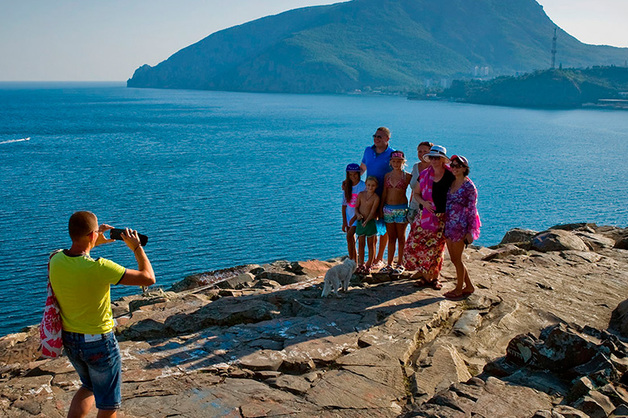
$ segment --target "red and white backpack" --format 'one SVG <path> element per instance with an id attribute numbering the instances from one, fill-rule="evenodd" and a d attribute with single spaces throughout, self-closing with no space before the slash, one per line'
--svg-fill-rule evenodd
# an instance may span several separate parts
<path id="1" fill-rule="evenodd" d="M 62 323 L 59 306 L 53 290 L 51 286 L 49 277 L 50 263 L 49 259 L 48 268 L 48 273 L 47 296 L 43 316 L 40 325 L 40 339 L 42 352 L 42 356 L 46 358 L 56 358 L 60 356 L 63 348 L 62 335 Z M 57 253 L 62 250 L 57 250 L 51 254 L 50 259 Z"/>

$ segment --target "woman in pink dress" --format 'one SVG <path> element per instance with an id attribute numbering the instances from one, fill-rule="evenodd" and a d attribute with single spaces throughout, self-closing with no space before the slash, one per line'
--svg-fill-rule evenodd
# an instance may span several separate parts
<path id="1" fill-rule="evenodd" d="M 455 288 L 443 295 L 448 298 L 461 298 L 473 293 L 475 289 L 470 280 L 468 272 L 462 260 L 462 254 L 465 247 L 479 237 L 481 223 L 476 206 L 477 202 L 477 190 L 472 181 L 468 178 L 469 170 L 468 160 L 462 156 L 453 155 L 451 159 L 450 167 L 454 175 L 455 179 L 451 185 L 447 195 L 445 231 L 445 236 L 450 257 L 456 269 L 457 279 L 457 284 Z"/>
<path id="2" fill-rule="evenodd" d="M 410 232 L 406 241 L 404 252 L 404 266 L 407 270 L 416 271 L 412 278 L 417 280 L 417 286 L 429 285 L 435 289 L 441 289 L 442 285 L 439 280 L 440 271 L 442 267 L 445 244 L 445 238 L 444 234 L 447 193 L 455 178 L 447 166 L 449 160 L 446 154 L 446 148 L 435 144 L 424 157 L 424 161 L 429 162 L 430 166 L 420 173 L 418 183 L 414 190 L 415 196 L 422 209 L 412 222 Z"/>

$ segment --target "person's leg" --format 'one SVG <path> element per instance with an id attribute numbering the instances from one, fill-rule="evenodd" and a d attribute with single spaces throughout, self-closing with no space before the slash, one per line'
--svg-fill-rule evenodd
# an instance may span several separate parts
<path id="1" fill-rule="evenodd" d="M 348 254 L 349 258 L 357 262 L 356 243 L 355 236 L 355 232 L 356 228 L 357 227 L 353 226 L 348 229 L 347 234 L 347 238 Z"/>
<path id="2" fill-rule="evenodd" d="M 388 247 L 387 262 L 387 266 L 392 266 L 396 249 L 397 236 L 396 231 L 396 223 L 386 223 L 386 230 L 387 230 L 386 234 L 388 237 Z"/>
<path id="3" fill-rule="evenodd" d="M 98 410 L 97 418 L 116 418 L 117 416 L 117 411 L 115 410 Z"/>
<path id="4" fill-rule="evenodd" d="M 375 236 L 371 236 L 367 238 L 368 250 L 368 260 L 366 263 L 366 267 L 369 268 L 373 265 L 374 260 L 375 246 Z"/>
<path id="5" fill-rule="evenodd" d="M 398 265 L 401 266 L 403 265 L 403 261 L 404 251 L 406 239 L 405 235 L 407 226 L 407 223 L 396 223 L 395 225 L 398 244 Z"/>
<path id="6" fill-rule="evenodd" d="M 465 276 L 464 277 L 464 281 L 465 285 L 462 291 L 463 294 L 467 295 L 472 294 L 475 290 L 475 289 L 470 279 L 469 275 L 468 270 L 464 264 L 463 264 Z M 463 246 L 462 250 L 464 251 L 465 246 Z M 462 262 L 462 257 L 461 259 L 461 264 Z"/>
<path id="7" fill-rule="evenodd" d="M 94 403 L 94 397 L 93 392 L 83 387 L 80 387 L 72 399 L 68 414 L 68 418 L 82 418 L 87 416 L 92 407 Z"/>
<path id="8" fill-rule="evenodd" d="M 97 417 L 117 417 L 117 411 L 121 404 L 122 365 L 121 360 L 121 356 L 118 344 L 112 331 L 103 335 L 101 339 L 94 342 L 87 343 L 84 349 L 84 356 L 89 365 L 91 381 L 92 381 L 96 407 L 99 411 Z"/>
<path id="9" fill-rule="evenodd" d="M 365 250 L 366 238 L 364 235 L 360 235 L 359 237 L 358 235 L 358 247 L 359 247 L 358 251 L 359 257 L 358 255 L 359 261 L 359 266 L 363 266 L 364 264 L 365 254 Z"/>
<path id="10" fill-rule="evenodd" d="M 455 267 L 456 271 L 457 283 L 455 288 L 446 294 L 454 296 L 460 295 L 462 291 L 464 284 L 465 279 L 466 269 L 462 261 L 462 254 L 464 247 L 464 241 L 452 241 L 448 239 L 447 242 L 447 247 L 449 252 L 450 258 Z"/>
<path id="11" fill-rule="evenodd" d="M 389 237 L 388 236 L 388 232 L 380 237 L 379 238 L 379 249 L 376 257 L 374 261 L 376 263 L 383 260 L 384 253 L 388 244 Z M 375 246 L 377 239 L 377 237 L 376 236 L 374 243 Z"/>

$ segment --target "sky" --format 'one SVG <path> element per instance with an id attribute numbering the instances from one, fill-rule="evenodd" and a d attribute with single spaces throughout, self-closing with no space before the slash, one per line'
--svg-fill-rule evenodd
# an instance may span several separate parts
<path id="1" fill-rule="evenodd" d="M 0 5 L 0 81 L 125 81 L 132 76 L 135 69 L 144 64 L 156 65 L 177 51 L 202 39 L 213 32 L 262 17 L 297 8 L 339 2 L 319 0 L 177 0 L 59 0 L 53 1 L 31 0 L 1 0 Z M 556 24 L 581 41 L 586 43 L 628 47 L 628 0 L 539 0 L 546 13 Z"/>

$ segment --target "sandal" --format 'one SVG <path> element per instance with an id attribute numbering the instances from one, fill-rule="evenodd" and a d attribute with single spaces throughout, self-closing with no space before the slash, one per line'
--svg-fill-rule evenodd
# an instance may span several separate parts
<path id="1" fill-rule="evenodd" d="M 441 290 L 442 288 L 442 283 L 437 279 L 430 282 L 429 283 L 430 286 L 435 290 Z"/>
<path id="2" fill-rule="evenodd" d="M 371 266 L 373 269 L 377 269 L 381 268 L 385 266 L 384 262 L 381 260 L 379 260 Z"/>
<path id="3" fill-rule="evenodd" d="M 386 266 L 380 270 L 379 269 L 379 273 L 385 274 L 389 274 L 393 272 L 393 267 L 390 265 L 388 265 Z"/>
<path id="4" fill-rule="evenodd" d="M 360 274 L 364 274 L 364 272 L 365 266 L 363 265 L 359 265 L 361 266 L 358 266 L 355 272 L 355 274 L 362 275 Z"/>
<path id="5" fill-rule="evenodd" d="M 405 270 L 405 268 L 403 266 L 399 265 L 398 264 L 396 268 L 392 270 L 392 274 L 394 275 L 398 275 L 402 274 Z"/>
<path id="6" fill-rule="evenodd" d="M 460 290 L 456 291 L 456 289 L 451 290 L 443 294 L 444 297 L 448 299 L 459 299 L 464 297 L 465 295 L 465 293 Z"/>

